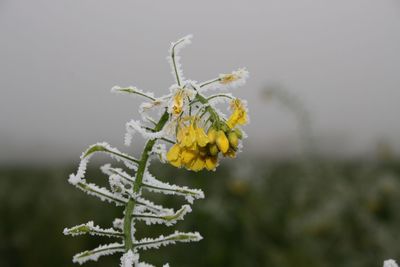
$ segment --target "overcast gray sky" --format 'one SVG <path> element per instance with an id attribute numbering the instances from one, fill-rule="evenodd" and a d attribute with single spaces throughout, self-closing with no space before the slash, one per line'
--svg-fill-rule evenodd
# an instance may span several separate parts
<path id="1" fill-rule="evenodd" d="M 298 149 L 296 126 L 291 115 L 283 110 L 274 102 L 267 102 L 260 96 L 265 86 L 278 85 L 296 95 L 305 103 L 310 111 L 317 141 L 324 153 L 353 156 L 371 152 L 375 144 L 381 140 L 387 140 L 398 152 L 400 148 L 400 52 L 400 3 L 395 0 L 318 0 L 210 1 L 175 1 L 38 0 L 32 1 L 0 0 L 0 164 L 18 161 L 33 162 L 59 162 L 77 158 L 86 146 L 97 141 L 107 141 L 122 148 L 125 122 L 137 116 L 136 109 L 140 101 L 109 94 L 112 85 L 132 85 L 161 94 L 167 90 L 173 81 L 166 59 L 169 43 L 189 33 L 194 33 L 193 44 L 182 51 L 182 61 L 186 77 L 201 81 L 246 65 L 251 74 L 249 84 L 233 93 L 248 100 L 251 113 L 251 123 L 247 128 L 249 137 L 246 141 L 244 154 L 265 153 L 280 155 L 296 153 Z"/>

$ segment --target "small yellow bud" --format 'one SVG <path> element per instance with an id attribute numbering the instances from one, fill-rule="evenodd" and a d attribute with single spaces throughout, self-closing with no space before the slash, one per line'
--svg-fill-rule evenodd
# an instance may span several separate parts
<path id="1" fill-rule="evenodd" d="M 236 154 L 235 149 L 234 151 L 231 147 L 227 152 L 223 154 L 225 157 L 235 158 L 236 156 Z"/>
<path id="2" fill-rule="evenodd" d="M 218 146 L 215 144 L 211 144 L 209 147 L 209 152 L 212 156 L 216 156 L 219 152 Z"/>
<path id="3" fill-rule="evenodd" d="M 209 143 L 213 144 L 214 142 L 215 144 L 217 133 L 217 132 L 214 128 L 210 128 L 208 132 L 208 135 Z"/>
<path id="4" fill-rule="evenodd" d="M 239 143 L 239 140 L 237 134 L 234 132 L 230 132 L 228 135 L 228 139 L 231 146 L 232 147 L 235 149 L 236 149 Z"/>
<path id="5" fill-rule="evenodd" d="M 228 151 L 229 147 L 229 141 L 226 136 L 224 132 L 220 130 L 217 133 L 216 143 L 220 151 L 223 151 L 221 152 L 226 153 Z"/>
<path id="6" fill-rule="evenodd" d="M 216 166 L 217 166 L 218 158 L 216 157 L 207 157 L 205 162 L 205 166 L 207 169 L 208 170 L 215 170 Z"/>

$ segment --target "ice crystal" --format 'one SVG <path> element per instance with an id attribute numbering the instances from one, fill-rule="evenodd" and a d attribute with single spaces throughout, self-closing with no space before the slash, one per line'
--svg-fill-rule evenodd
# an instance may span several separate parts
<path id="1" fill-rule="evenodd" d="M 397 262 L 396 264 L 395 260 L 391 259 L 387 260 L 385 260 L 384 263 L 384 267 L 398 267 Z"/>

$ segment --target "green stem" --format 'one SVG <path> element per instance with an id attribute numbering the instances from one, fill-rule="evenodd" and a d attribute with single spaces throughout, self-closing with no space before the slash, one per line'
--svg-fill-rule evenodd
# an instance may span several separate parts
<path id="1" fill-rule="evenodd" d="M 149 158 L 149 154 L 153 147 L 157 139 L 152 139 L 147 141 L 141 156 L 136 174 L 136 178 L 133 187 L 133 193 L 135 194 L 139 193 L 141 187 L 144 174 L 147 164 Z M 135 205 L 135 199 L 130 198 L 125 208 L 124 221 L 125 246 L 125 251 L 127 251 L 133 248 L 133 244 L 131 228 L 132 224 L 132 215 Z M 157 124 L 154 129 L 156 133 L 161 130 L 169 119 L 169 115 L 166 110 Z"/>

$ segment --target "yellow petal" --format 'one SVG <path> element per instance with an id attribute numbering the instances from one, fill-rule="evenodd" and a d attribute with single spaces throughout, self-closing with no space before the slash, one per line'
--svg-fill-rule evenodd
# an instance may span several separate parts
<path id="1" fill-rule="evenodd" d="M 181 149 L 179 145 L 178 144 L 174 144 L 170 149 L 167 154 L 167 159 L 169 162 L 174 161 L 175 161 L 180 157 Z"/>
<path id="2" fill-rule="evenodd" d="M 181 158 L 182 158 L 182 163 L 185 164 L 190 164 L 193 160 L 197 154 L 196 153 L 195 151 L 184 149 L 186 150 L 183 150 Z"/>
<path id="3" fill-rule="evenodd" d="M 180 168 L 182 166 L 182 162 L 180 158 L 176 159 L 178 160 L 169 161 L 170 164 L 178 168 Z"/>
<path id="4" fill-rule="evenodd" d="M 208 137 L 205 133 L 203 128 L 197 128 L 196 130 L 196 134 L 197 144 L 201 147 L 205 147 L 209 141 Z"/>
<path id="5" fill-rule="evenodd" d="M 216 166 L 217 166 L 218 158 L 216 157 L 207 157 L 205 163 L 206 168 L 209 170 L 215 170 Z"/>
<path id="6" fill-rule="evenodd" d="M 229 147 L 229 142 L 224 132 L 220 130 L 217 134 L 216 143 L 220 151 L 223 151 L 221 152 L 226 153 L 228 151 Z"/>
<path id="7" fill-rule="evenodd" d="M 189 170 L 190 169 L 194 171 L 198 171 L 202 170 L 205 166 L 205 160 L 201 157 L 197 157 L 190 166 Z"/>

